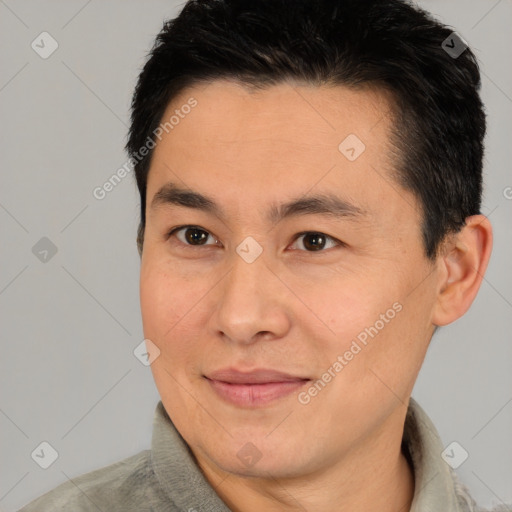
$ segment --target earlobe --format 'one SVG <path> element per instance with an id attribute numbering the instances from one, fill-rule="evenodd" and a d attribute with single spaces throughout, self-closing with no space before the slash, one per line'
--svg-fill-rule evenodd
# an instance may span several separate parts
<path id="1" fill-rule="evenodd" d="M 438 326 L 447 325 L 464 315 L 471 305 L 477 294 L 489 261 L 492 248 L 492 227 L 488 219 L 483 215 L 476 215 L 467 218 L 465 226 L 447 242 L 447 246 L 444 255 L 440 256 L 441 261 L 439 263 L 442 267 L 440 274 L 439 289 L 435 306 L 433 312 L 432 323 Z"/>

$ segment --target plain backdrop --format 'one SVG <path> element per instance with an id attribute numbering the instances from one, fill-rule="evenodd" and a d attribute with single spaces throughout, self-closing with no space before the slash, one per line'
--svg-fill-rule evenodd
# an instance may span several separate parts
<path id="1" fill-rule="evenodd" d="M 92 195 L 127 160 L 124 151 L 131 97 L 138 73 L 164 20 L 175 15 L 183 4 L 171 1 L 96 0 L 56 1 L 0 0 L 0 74 L 1 164 L 0 219 L 1 227 L 0 306 L 2 333 L 0 367 L 0 509 L 11 512 L 64 481 L 149 448 L 154 409 L 159 398 L 149 370 L 132 353 L 143 339 L 138 294 L 139 258 L 135 243 L 140 201 L 131 173 L 101 201 Z M 437 426 L 445 446 L 456 440 L 470 455 L 456 471 L 482 506 L 512 501 L 512 371 L 511 317 L 512 309 L 512 199 L 511 151 L 512 113 L 511 33 L 512 5 L 510 0 L 425 0 L 418 3 L 451 26 L 470 44 L 481 62 L 484 100 L 488 114 L 483 211 L 495 226 L 494 254 L 477 299 L 466 316 L 440 331 L 433 340 L 413 394 Z M 58 453 L 58 459 L 47 469 L 40 468 L 33 453 L 46 440 Z M 57 43 L 59 47 L 47 59 L 39 55 Z"/>

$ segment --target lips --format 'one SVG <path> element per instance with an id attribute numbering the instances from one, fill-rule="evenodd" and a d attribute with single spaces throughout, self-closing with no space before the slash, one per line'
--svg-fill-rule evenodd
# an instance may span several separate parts
<path id="1" fill-rule="evenodd" d="M 259 369 L 248 372 L 242 372 L 232 368 L 227 368 L 210 373 L 205 378 L 216 395 L 224 401 L 236 406 L 244 408 L 255 408 L 269 406 L 279 399 L 283 399 L 291 394 L 300 390 L 311 379 L 293 375 L 270 369 Z"/>
<path id="2" fill-rule="evenodd" d="M 305 377 L 291 375 L 283 372 L 269 369 L 258 369 L 247 372 L 242 372 L 232 368 L 225 368 L 211 373 L 205 377 L 211 380 L 219 381 L 234 384 L 259 384 L 284 382 L 303 381 L 310 380 L 309 378 Z"/>

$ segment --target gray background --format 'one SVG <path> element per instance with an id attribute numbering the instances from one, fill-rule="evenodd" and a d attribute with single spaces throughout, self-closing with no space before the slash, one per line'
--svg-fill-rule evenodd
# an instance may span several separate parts
<path id="1" fill-rule="evenodd" d="M 0 509 L 11 512 L 69 478 L 119 460 L 149 447 L 153 413 L 158 397 L 150 371 L 133 356 L 133 349 L 143 340 L 138 297 L 139 260 L 135 240 L 138 217 L 138 196 L 131 173 L 102 202 L 92 197 L 93 188 L 100 186 L 127 160 L 123 150 L 128 120 L 128 109 L 137 74 L 163 20 L 176 14 L 181 4 L 170 1 L 30 1 L 0 0 L 0 72 L 1 164 L 0 221 L 2 228 L 2 257 L 0 271 L 0 309 L 3 327 L 0 378 L 0 406 L 1 454 Z M 512 253 L 510 185 L 512 115 L 511 30 L 512 8 L 511 1 L 424 1 L 418 3 L 455 28 L 472 47 L 482 63 L 483 95 L 489 122 L 485 168 L 486 187 L 483 211 L 495 226 L 495 250 L 478 298 L 465 318 L 441 330 L 433 341 L 413 394 L 437 425 L 445 446 L 456 440 L 470 455 L 457 471 L 482 506 L 512 501 L 512 380 L 511 363 Z M 46 471 L 38 466 L 30 455 L 42 441 L 48 441 L 60 455 Z M 60 44 L 50 58 L 42 59 L 31 47 L 31 42 L 45 30 Z M 58 252 L 41 262 L 31 250 L 42 237 L 49 237 Z"/>

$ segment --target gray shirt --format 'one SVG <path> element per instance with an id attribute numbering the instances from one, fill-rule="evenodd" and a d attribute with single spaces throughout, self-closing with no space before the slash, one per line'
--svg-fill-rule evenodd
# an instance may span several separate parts
<path id="1" fill-rule="evenodd" d="M 173 424 L 160 401 L 155 410 L 151 448 L 121 461 L 78 477 L 66 482 L 24 507 L 20 512 L 55 512 L 59 511 L 80 512 L 229 512 L 228 508 L 205 478 L 188 446 Z M 480 512 L 464 487 L 459 483 L 453 471 L 441 456 L 443 447 L 437 431 L 427 415 L 411 397 L 404 427 L 403 446 L 414 468 L 415 489 L 411 512 Z"/>

